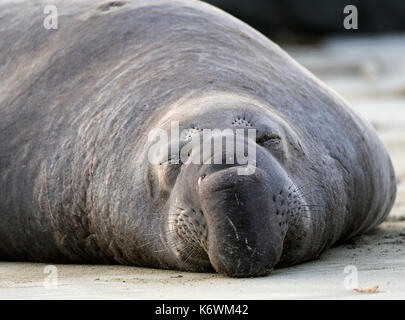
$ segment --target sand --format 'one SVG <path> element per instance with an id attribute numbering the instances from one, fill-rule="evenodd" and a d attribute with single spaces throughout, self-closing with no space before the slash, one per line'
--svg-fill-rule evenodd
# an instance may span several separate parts
<path id="1" fill-rule="evenodd" d="M 57 284 L 49 281 L 49 274 L 44 274 L 46 264 L 0 262 L 0 299 L 244 299 L 405 299 L 405 102 L 405 59 L 403 55 L 405 43 L 405 34 L 378 38 L 364 38 L 356 41 L 336 38 L 316 46 L 306 47 L 284 47 L 290 54 L 346 98 L 356 110 L 372 123 L 390 152 L 397 173 L 398 196 L 393 210 L 386 222 L 373 232 L 356 238 L 349 243 L 332 248 L 322 255 L 320 259 L 289 268 L 277 269 L 268 277 L 245 279 L 232 279 L 216 274 L 188 273 L 122 266 L 66 265 L 55 265 L 57 272 Z M 376 293 L 359 293 L 352 290 L 353 285 L 359 287 L 380 286 Z M 348 280 L 354 278 L 355 273 L 344 273 L 346 267 L 353 271 L 353 265 L 357 271 L 358 284 L 350 284 Z M 391 62 L 395 60 L 395 67 Z"/>
<path id="2" fill-rule="evenodd" d="M 56 265 L 58 272 L 58 281 L 56 289 L 43 284 L 46 276 L 43 272 L 46 265 L 35 263 L 16 263 L 4 262 L 0 263 L 0 299 L 244 299 L 398 299 L 405 298 L 405 284 L 403 279 L 405 272 L 405 222 L 386 222 L 375 232 L 357 238 L 350 243 L 330 249 L 320 259 L 296 266 L 276 270 L 269 276 L 261 278 L 239 279 L 232 279 L 216 274 L 200 274 L 121 266 L 67 265 Z M 345 266 L 354 265 L 358 270 L 358 287 L 379 286 L 379 293 L 356 293 L 345 286 L 345 278 L 353 274 L 344 274 Z"/>

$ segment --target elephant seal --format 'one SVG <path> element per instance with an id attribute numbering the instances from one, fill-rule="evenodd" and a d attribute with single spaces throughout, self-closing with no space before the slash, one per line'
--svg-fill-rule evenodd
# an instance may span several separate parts
<path id="1" fill-rule="evenodd" d="M 267 275 L 276 266 L 286 266 L 316 258 L 328 247 L 376 227 L 388 214 L 394 202 L 396 191 L 395 175 L 387 151 L 370 125 L 351 110 L 346 102 L 293 60 L 275 44 L 239 20 L 205 3 L 185 0 L 150 0 L 146 1 L 56 1 L 58 12 L 58 30 L 48 30 L 43 26 L 45 2 L 32 1 L 0 2 L 0 259 L 7 260 L 88 263 L 112 263 L 191 271 L 215 271 L 236 277 Z M 153 129 L 172 130 L 168 125 L 177 122 L 185 140 L 197 136 L 205 129 L 255 129 L 256 139 L 238 138 L 248 148 L 256 150 L 253 174 L 238 174 L 241 164 L 183 163 L 169 160 L 156 163 L 150 162 L 149 151 L 157 142 L 148 138 Z"/>

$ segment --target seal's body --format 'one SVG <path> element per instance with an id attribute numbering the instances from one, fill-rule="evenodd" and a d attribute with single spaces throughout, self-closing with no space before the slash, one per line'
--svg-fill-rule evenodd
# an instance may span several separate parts
<path id="1" fill-rule="evenodd" d="M 5 260 L 99 263 L 114 263 L 195 271 L 215 270 L 233 276 L 250 276 L 267 274 L 277 265 L 291 265 L 316 257 L 327 247 L 373 228 L 383 221 L 393 205 L 396 189 L 394 172 L 387 152 L 372 128 L 349 109 L 343 100 L 294 61 L 276 45 L 243 23 L 221 11 L 201 2 L 150 0 L 125 2 L 61 1 L 56 4 L 59 16 L 57 30 L 46 30 L 43 25 L 45 3 L 32 1 L 0 3 L 0 259 Z M 236 173 L 237 165 L 183 164 L 151 164 L 148 158 L 148 132 L 155 128 L 167 128 L 169 121 L 178 121 L 181 128 L 196 134 L 203 128 L 255 128 L 258 140 L 244 142 L 256 148 L 256 170 L 254 174 L 241 176 Z"/>

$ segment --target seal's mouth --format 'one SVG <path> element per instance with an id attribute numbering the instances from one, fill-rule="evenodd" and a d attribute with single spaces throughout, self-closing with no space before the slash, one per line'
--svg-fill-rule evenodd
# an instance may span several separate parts
<path id="1" fill-rule="evenodd" d="M 206 178 L 201 185 L 200 195 L 202 207 L 205 213 L 209 228 L 208 254 L 211 264 L 217 272 L 226 274 L 233 277 L 242 277 L 261 276 L 269 274 L 279 260 L 282 252 L 282 235 L 280 223 L 285 223 L 285 217 L 274 217 L 270 214 L 273 210 L 271 198 L 267 193 L 266 185 L 268 180 L 264 171 L 257 169 L 253 175 L 241 176 L 237 175 L 237 167 L 232 167 L 213 174 Z"/>
<path id="2" fill-rule="evenodd" d="M 209 261 L 208 252 L 208 226 L 202 211 L 194 208 L 186 208 L 175 206 L 171 212 L 172 219 L 169 223 L 169 232 L 170 238 L 175 239 L 171 244 L 179 259 L 185 267 L 187 269 L 204 272 L 209 271 L 214 271 Z"/>
<path id="3" fill-rule="evenodd" d="M 234 166 L 214 172 L 206 176 L 198 185 L 198 196 L 193 199 L 188 196 L 183 199 L 176 198 L 177 203 L 172 204 L 169 233 L 172 239 L 176 239 L 172 243 L 183 269 L 191 271 L 215 271 L 233 277 L 251 277 L 268 275 L 279 261 L 282 253 L 284 237 L 287 229 L 287 214 L 281 213 L 278 201 L 274 201 L 275 197 L 274 188 L 279 192 L 281 181 L 273 181 L 273 188 L 268 187 L 270 176 L 263 171 L 259 169 L 252 175 L 241 176 L 237 174 L 238 167 Z M 193 207 L 188 206 L 192 203 Z"/>

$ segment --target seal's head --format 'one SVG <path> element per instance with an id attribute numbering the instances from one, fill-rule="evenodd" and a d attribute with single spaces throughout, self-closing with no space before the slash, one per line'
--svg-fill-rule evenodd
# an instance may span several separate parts
<path id="1" fill-rule="evenodd" d="M 172 136 L 162 150 L 168 150 L 167 154 L 161 150 L 162 160 L 150 165 L 158 182 L 158 190 L 161 207 L 161 217 L 164 239 L 168 248 L 176 257 L 177 268 L 193 271 L 207 271 L 213 268 L 218 272 L 237 277 L 266 275 L 280 262 L 288 228 L 294 224 L 293 220 L 305 215 L 306 206 L 304 198 L 292 177 L 297 173 L 297 166 L 290 165 L 304 152 L 296 132 L 276 111 L 245 98 L 228 95 L 214 95 L 204 99 L 189 99 L 186 106 L 171 109 L 159 128 L 173 133 L 173 123 L 179 123 L 179 145 L 174 147 L 176 139 Z M 204 140 L 207 129 L 211 129 L 209 138 Z M 221 145 L 219 157 L 217 145 Z M 304 234 L 308 230 L 296 230 Z M 302 227 L 308 224 L 299 222 Z M 242 136 L 236 132 L 247 133 Z M 242 150 L 242 156 L 237 154 Z"/>

